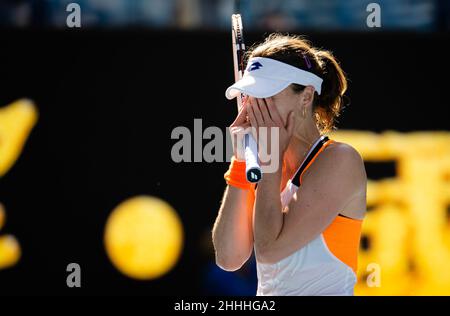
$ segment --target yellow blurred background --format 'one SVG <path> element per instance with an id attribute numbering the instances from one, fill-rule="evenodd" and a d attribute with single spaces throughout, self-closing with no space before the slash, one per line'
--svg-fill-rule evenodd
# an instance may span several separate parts
<path id="1" fill-rule="evenodd" d="M 369 179 L 368 188 L 368 212 L 363 225 L 363 238 L 364 244 L 359 254 L 358 283 L 355 291 L 356 295 L 450 295 L 450 225 L 449 221 L 450 191 L 450 132 L 417 132 L 403 133 L 388 131 L 380 134 L 369 132 L 343 130 L 332 134 L 333 138 L 353 145 L 361 154 L 366 162 L 380 163 L 385 162 L 394 162 L 396 167 L 396 176 L 374 180 Z"/>

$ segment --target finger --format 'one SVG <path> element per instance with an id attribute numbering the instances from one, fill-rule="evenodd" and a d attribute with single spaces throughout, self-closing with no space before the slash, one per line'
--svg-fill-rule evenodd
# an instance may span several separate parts
<path id="1" fill-rule="evenodd" d="M 251 126 L 250 122 L 246 122 L 241 125 L 237 126 L 230 126 L 230 131 L 232 134 L 236 134 L 243 133 L 247 128 L 251 127 Z"/>
<path id="2" fill-rule="evenodd" d="M 268 107 L 269 113 L 270 114 L 273 121 L 279 126 L 284 126 L 284 124 L 278 109 L 274 103 L 272 98 L 269 98 L 265 99 Z"/>
<path id="3" fill-rule="evenodd" d="M 262 115 L 265 123 L 267 125 L 273 122 L 272 118 L 271 118 L 267 104 L 265 100 L 266 99 L 257 99 L 258 104 Z"/>
<path id="4" fill-rule="evenodd" d="M 257 138 L 257 133 L 258 127 L 259 126 L 255 116 L 255 114 L 251 105 L 249 108 L 248 114 L 250 122 L 252 129 L 252 133 L 255 138 L 256 140 Z"/>
<path id="5" fill-rule="evenodd" d="M 251 101 L 251 108 L 259 126 L 264 126 L 264 119 L 262 115 L 261 111 L 258 104 L 258 100 L 254 98 L 252 98 Z"/>
<path id="6" fill-rule="evenodd" d="M 248 116 L 250 123 L 252 127 L 258 128 L 258 122 L 256 118 L 256 116 L 253 109 L 253 106 L 249 106 L 248 111 Z"/>
<path id="7" fill-rule="evenodd" d="M 246 122 L 247 122 L 247 115 L 248 109 L 247 111 L 247 106 L 242 106 L 238 114 L 238 115 L 234 121 L 231 125 L 230 127 L 235 126 L 240 126 Z"/>

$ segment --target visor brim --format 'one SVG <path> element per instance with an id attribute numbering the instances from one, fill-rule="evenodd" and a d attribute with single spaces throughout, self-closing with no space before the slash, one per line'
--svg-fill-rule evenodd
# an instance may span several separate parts
<path id="1" fill-rule="evenodd" d="M 231 100 L 236 97 L 241 93 L 247 95 L 257 98 L 266 98 L 271 97 L 275 95 L 283 90 L 290 85 L 290 82 L 273 79 L 264 78 L 251 76 L 244 76 L 244 77 L 231 86 L 227 88 L 225 94 L 226 98 Z"/>

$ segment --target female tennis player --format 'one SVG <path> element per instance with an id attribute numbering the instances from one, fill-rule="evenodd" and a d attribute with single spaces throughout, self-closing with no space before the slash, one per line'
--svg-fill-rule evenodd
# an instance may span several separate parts
<path id="1" fill-rule="evenodd" d="M 365 215 L 367 178 L 362 158 L 356 150 L 347 144 L 328 139 L 324 134 L 335 128 L 335 122 L 342 109 L 342 97 L 348 85 L 343 71 L 330 52 L 316 48 L 300 37 L 272 34 L 261 44 L 250 51 L 246 70 L 242 79 L 227 89 L 226 96 L 231 99 L 242 92 L 247 100 L 230 128 L 234 134 L 247 127 L 257 128 L 279 128 L 279 142 L 264 147 L 278 146 L 279 152 L 279 168 L 275 173 L 264 173 L 262 180 L 256 186 L 246 181 L 244 155 L 236 149 L 225 178 L 227 185 L 213 230 L 213 239 L 216 255 L 216 262 L 223 270 L 236 271 L 249 259 L 254 249 L 257 266 L 258 286 L 257 295 L 353 295 L 356 280 L 357 259 L 362 221 Z M 255 136 L 260 147 L 263 143 Z"/>

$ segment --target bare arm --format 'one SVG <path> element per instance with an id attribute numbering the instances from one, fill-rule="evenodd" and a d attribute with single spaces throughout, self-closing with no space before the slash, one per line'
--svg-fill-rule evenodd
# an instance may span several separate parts
<path id="1" fill-rule="evenodd" d="M 216 263 L 223 269 L 229 271 L 233 271 L 237 270 L 247 261 L 251 254 L 253 249 L 253 206 L 254 194 L 249 190 L 242 189 L 228 185 L 225 191 L 219 211 L 213 229 L 212 235 L 215 251 Z M 246 120 L 247 111 L 245 104 L 230 127 L 230 131 L 233 137 L 239 133 L 239 129 L 244 129 L 250 125 Z M 242 153 L 239 153 L 235 142 L 234 151 L 235 157 L 243 158 Z"/>
<path id="2" fill-rule="evenodd" d="M 212 234 L 213 238 L 213 242 L 215 250 L 216 262 L 222 269 L 229 271 L 234 271 L 239 269 L 248 259 L 252 253 L 253 245 L 253 241 L 252 220 L 253 214 L 251 205 L 253 201 L 252 193 L 248 190 L 244 190 L 231 186 L 227 186 L 218 215 L 215 222 Z"/>

